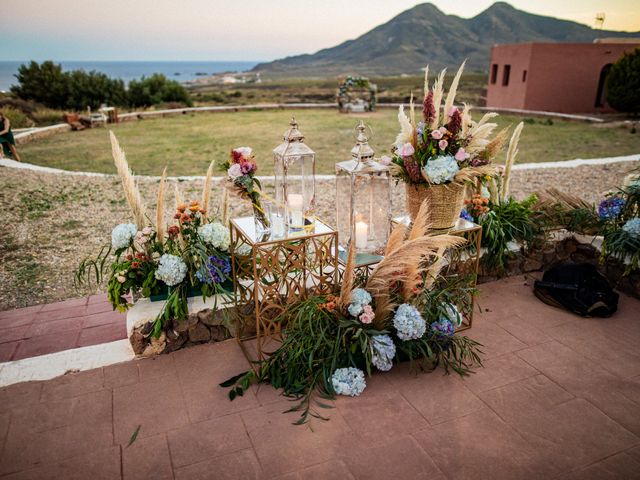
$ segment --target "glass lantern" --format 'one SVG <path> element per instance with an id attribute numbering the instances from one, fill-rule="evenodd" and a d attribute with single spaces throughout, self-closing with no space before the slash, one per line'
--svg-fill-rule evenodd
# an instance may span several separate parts
<path id="1" fill-rule="evenodd" d="M 356 144 L 351 152 L 352 159 L 336 164 L 336 193 L 337 225 L 339 236 L 339 247 L 343 257 L 348 249 L 349 242 L 354 241 L 358 257 L 383 255 L 389 235 L 391 211 L 390 182 L 391 178 L 389 168 L 374 159 L 374 151 L 368 143 L 365 124 L 361 120 L 356 129 Z"/>
<path id="2" fill-rule="evenodd" d="M 304 143 L 304 135 L 299 131 L 297 121 L 293 117 L 289 128 L 284 135 L 284 141 L 273 150 L 274 158 L 275 186 L 275 198 L 276 202 L 286 207 L 286 222 L 288 230 L 295 232 L 313 229 L 315 220 L 315 152 Z"/>

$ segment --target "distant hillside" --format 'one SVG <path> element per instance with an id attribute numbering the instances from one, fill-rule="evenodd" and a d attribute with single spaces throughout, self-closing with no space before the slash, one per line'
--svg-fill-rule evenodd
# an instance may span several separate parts
<path id="1" fill-rule="evenodd" d="M 518 10 L 507 3 L 497 2 L 475 17 L 468 19 L 445 14 L 432 4 L 426 3 L 415 6 L 354 40 L 350 40 L 331 48 L 321 50 L 316 53 L 288 57 L 271 62 L 258 64 L 252 71 L 276 74 L 280 73 L 299 76 L 332 75 L 347 73 L 356 73 L 372 75 L 415 74 L 428 63 L 432 68 L 453 67 L 468 57 L 468 70 L 487 71 L 491 45 L 498 43 L 545 42 L 590 42 L 599 37 L 640 37 L 640 32 L 624 32 L 596 30 L 580 23 L 533 14 Z"/>

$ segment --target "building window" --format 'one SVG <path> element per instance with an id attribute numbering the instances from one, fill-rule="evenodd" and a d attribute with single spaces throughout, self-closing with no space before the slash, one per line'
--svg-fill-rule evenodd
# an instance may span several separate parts
<path id="1" fill-rule="evenodd" d="M 606 100 L 606 80 L 610 70 L 613 64 L 607 64 L 601 70 L 597 89 L 595 103 L 595 107 L 604 107 Z"/>
<path id="2" fill-rule="evenodd" d="M 527 74 L 527 70 L 523 70 L 522 78 L 522 82 L 526 82 Z"/>
<path id="3" fill-rule="evenodd" d="M 511 66 L 507 64 L 507 65 L 504 66 L 502 84 L 504 86 L 508 86 L 509 83 L 510 71 Z"/>
<path id="4" fill-rule="evenodd" d="M 490 81 L 491 84 L 496 84 L 497 80 L 498 69 L 498 65 L 496 64 L 492 64 L 491 70 Z"/>

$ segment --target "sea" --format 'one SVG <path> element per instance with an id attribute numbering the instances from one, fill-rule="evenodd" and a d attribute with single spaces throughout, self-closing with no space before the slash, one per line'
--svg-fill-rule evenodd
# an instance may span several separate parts
<path id="1" fill-rule="evenodd" d="M 143 76 L 149 76 L 155 73 L 162 73 L 168 78 L 182 83 L 201 77 L 226 72 L 239 72 L 248 70 L 256 65 L 258 61 L 125 61 L 54 61 L 62 66 L 63 71 L 75 70 L 96 71 L 101 72 L 113 78 L 119 78 L 127 83 L 134 79 L 139 79 Z M 16 76 L 19 66 L 29 61 L 0 61 L 0 91 L 8 91 L 12 85 L 17 83 Z"/>

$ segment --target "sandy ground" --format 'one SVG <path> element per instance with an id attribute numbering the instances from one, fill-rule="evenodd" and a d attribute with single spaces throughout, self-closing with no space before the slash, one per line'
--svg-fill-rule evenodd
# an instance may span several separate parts
<path id="1" fill-rule="evenodd" d="M 129 221 L 130 217 L 118 179 L 114 176 L 90 177 L 31 172 L 9 168 L 0 168 L 0 206 L 4 220 L 0 243 L 0 310 L 51 302 L 95 292 L 100 290 L 86 288 L 79 290 L 74 289 L 73 273 L 83 258 L 99 251 L 100 247 L 110 241 L 110 232 L 116 224 Z M 512 192 L 519 198 L 552 186 L 594 202 L 600 199 L 603 192 L 618 185 L 630 170 L 640 168 L 640 161 L 563 169 L 518 170 L 513 173 Z M 334 181 L 319 181 L 317 185 L 319 216 L 331 223 L 335 219 Z M 172 182 L 168 189 L 167 208 L 171 211 L 173 204 L 173 184 L 177 183 L 185 199 L 200 199 L 202 180 Z M 149 211 L 153 217 L 158 180 L 140 178 L 140 187 L 144 200 L 154 208 Z M 400 214 L 404 200 L 403 189 L 401 185 L 393 190 L 393 210 Z M 233 216 L 250 212 L 245 205 L 235 204 L 231 207 Z M 215 184 L 212 198 L 217 204 L 221 190 L 219 184 Z"/>

